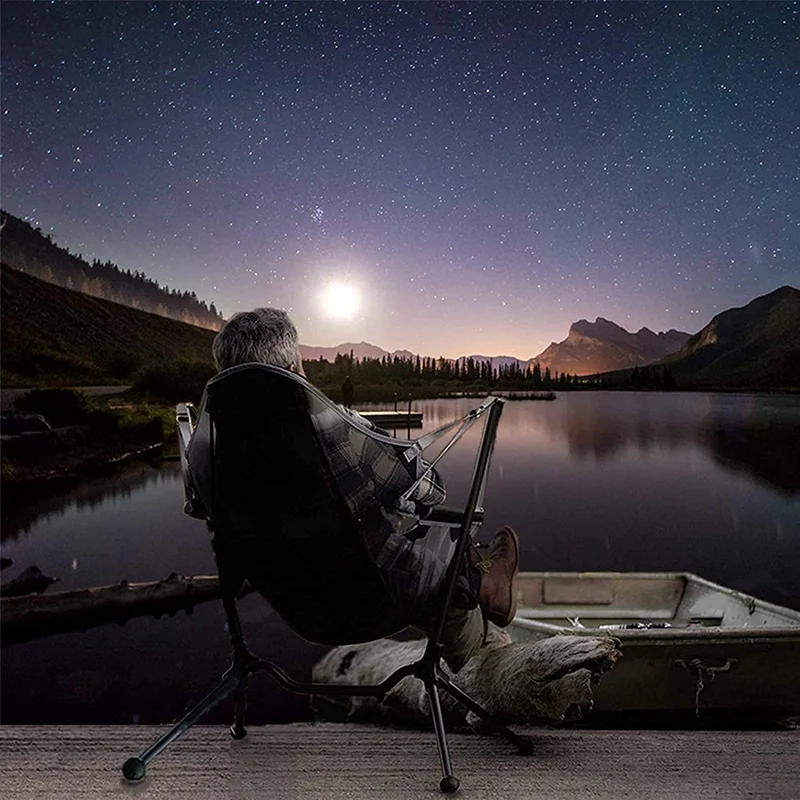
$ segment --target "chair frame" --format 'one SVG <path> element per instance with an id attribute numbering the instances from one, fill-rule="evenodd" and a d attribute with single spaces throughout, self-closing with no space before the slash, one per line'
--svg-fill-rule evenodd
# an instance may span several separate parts
<path id="1" fill-rule="evenodd" d="M 176 723 L 170 730 L 136 756 L 126 760 L 121 770 L 128 781 L 138 781 L 144 778 L 148 764 L 168 746 L 231 694 L 235 694 L 234 720 L 229 732 L 234 739 L 243 739 L 248 733 L 245 725 L 248 681 L 256 673 L 265 672 L 286 690 L 297 694 L 332 696 L 368 696 L 382 700 L 390 690 L 406 677 L 412 676 L 422 681 L 428 695 L 442 771 L 439 787 L 442 792 L 450 794 L 458 790 L 460 783 L 454 774 L 440 700 L 440 691 L 445 691 L 487 725 L 517 747 L 520 754 L 532 754 L 533 740 L 514 732 L 454 684 L 441 665 L 443 647 L 441 640 L 446 618 L 454 600 L 459 571 L 474 529 L 482 522 L 484 514 L 481 506 L 491 457 L 504 402 L 501 398 L 490 397 L 465 417 L 467 427 L 481 416 L 487 415 L 473 470 L 472 482 L 466 505 L 462 511 L 442 507 L 432 509 L 425 522 L 443 522 L 458 527 L 457 544 L 448 567 L 444 600 L 422 657 L 413 663 L 401 666 L 382 682 L 374 685 L 356 685 L 300 682 L 292 678 L 276 665 L 253 654 L 247 645 L 235 600 L 243 582 L 216 553 L 223 604 L 228 621 L 232 652 L 232 663 L 215 688 Z M 177 406 L 182 462 L 186 469 L 185 447 L 193 429 L 193 407 L 187 404 Z M 440 455 L 460 438 L 464 430 L 463 425 Z M 423 438 L 432 440 L 434 433 Z"/>

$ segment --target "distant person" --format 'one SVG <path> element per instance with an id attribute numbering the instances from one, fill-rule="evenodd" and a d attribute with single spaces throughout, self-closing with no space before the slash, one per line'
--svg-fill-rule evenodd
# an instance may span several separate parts
<path id="1" fill-rule="evenodd" d="M 341 388 L 344 407 L 350 409 L 352 406 L 354 395 L 354 387 L 349 374 L 348 376 L 347 374 Z"/>
<path id="2" fill-rule="evenodd" d="M 482 645 L 486 631 L 486 620 L 504 628 L 513 619 L 516 609 L 513 582 L 518 569 L 518 537 L 510 527 L 503 527 L 498 531 L 484 555 L 472 544 L 465 555 L 458 584 L 458 601 L 451 607 L 442 636 L 445 660 L 454 671 L 460 670 Z M 213 355 L 219 370 L 253 362 L 285 368 L 304 376 L 295 326 L 285 311 L 269 308 L 257 308 L 252 311 L 236 313 L 223 327 L 213 342 Z M 416 523 L 411 528 L 391 534 L 389 566 L 375 563 L 389 586 L 402 586 L 409 571 L 417 570 L 426 575 L 438 576 L 436 584 L 424 586 L 425 598 L 439 597 L 447 565 L 440 562 L 436 535 L 450 541 L 449 531 Z M 444 486 L 437 472 L 432 469 L 410 499 L 423 508 L 441 504 L 445 496 Z M 434 614 L 410 609 L 429 608 L 416 597 L 407 597 L 408 623 L 430 632 Z M 354 411 L 348 411 L 358 424 L 374 430 L 375 426 Z M 422 474 L 428 466 L 418 455 L 417 474 Z M 383 452 L 377 449 L 374 458 L 380 458 Z M 390 515 L 395 509 L 384 509 Z"/>

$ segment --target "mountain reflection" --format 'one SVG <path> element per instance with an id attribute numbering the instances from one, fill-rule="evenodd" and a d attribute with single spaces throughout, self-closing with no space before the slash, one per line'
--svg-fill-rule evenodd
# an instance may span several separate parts
<path id="1" fill-rule="evenodd" d="M 792 424 L 778 423 L 760 409 L 756 409 L 750 418 L 738 424 L 714 421 L 699 440 L 710 449 L 716 460 L 721 466 L 746 473 L 759 482 L 767 484 L 788 496 L 800 493 L 800 420 Z"/>
<path id="2" fill-rule="evenodd" d="M 549 435 L 564 436 L 571 456 L 581 459 L 590 458 L 600 461 L 617 457 L 631 448 L 644 452 L 660 449 L 673 449 L 698 444 L 710 452 L 716 463 L 725 468 L 742 472 L 786 495 L 800 494 L 800 412 L 795 398 L 777 396 L 729 395 L 680 396 L 632 393 L 611 406 L 598 397 L 598 402 L 591 402 L 590 395 L 584 398 L 587 402 L 566 402 L 560 414 L 546 417 Z"/>
<path id="3" fill-rule="evenodd" d="M 715 463 L 726 470 L 740 472 L 786 496 L 800 495 L 800 404 L 796 398 L 788 395 L 649 393 L 645 392 L 563 393 L 555 403 L 515 403 L 508 407 L 500 430 L 501 443 L 508 434 L 517 442 L 532 442 L 537 435 L 567 449 L 571 459 L 607 461 L 627 455 L 701 447 L 711 453 Z M 72 508 L 93 510 L 107 503 L 127 499 L 148 486 L 178 480 L 179 464 L 172 462 L 157 464 L 134 462 L 30 502 L 14 502 L 8 491 L 4 500 L 2 519 L 2 541 L 14 541 L 31 530 L 38 521 L 60 517 Z M 425 416 L 425 432 L 452 420 L 456 411 L 452 401 L 420 401 L 417 406 Z M 458 474 L 449 480 L 451 489 L 459 485 Z M 412 439 L 422 434 L 418 431 L 411 431 Z M 407 431 L 400 431 L 399 438 L 405 438 Z M 468 473 L 466 461 L 462 471 Z"/>

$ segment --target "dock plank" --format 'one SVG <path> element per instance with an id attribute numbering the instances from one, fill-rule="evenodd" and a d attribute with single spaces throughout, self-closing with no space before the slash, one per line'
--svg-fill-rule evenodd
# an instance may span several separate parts
<path id="1" fill-rule="evenodd" d="M 0 784 L 4 800 L 85 800 L 117 798 L 144 800 L 192 800 L 269 798 L 273 800 L 377 798 L 384 800 L 409 800 L 438 798 L 439 765 L 433 733 L 331 723 L 254 727 L 244 741 L 234 742 L 223 727 L 197 726 L 153 761 L 142 784 L 127 784 L 119 775 L 122 762 L 152 741 L 161 729 L 143 726 L 0 726 Z M 531 729 L 537 743 L 534 756 L 521 757 L 502 740 L 461 733 L 449 736 L 455 770 L 462 784 L 458 797 L 565 800 L 574 798 L 663 800 L 667 798 L 733 800 L 750 797 L 784 800 L 796 797 L 800 779 L 800 731 L 620 731 Z"/>
<path id="2" fill-rule="evenodd" d="M 401 411 L 359 411 L 358 413 L 363 417 L 379 427 L 422 427 L 423 413 L 414 411 Z"/>

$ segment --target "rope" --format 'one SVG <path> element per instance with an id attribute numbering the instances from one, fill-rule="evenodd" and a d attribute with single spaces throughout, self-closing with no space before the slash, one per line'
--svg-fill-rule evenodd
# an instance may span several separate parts
<path id="1" fill-rule="evenodd" d="M 695 695 L 695 714 L 698 719 L 700 716 L 700 696 L 705 688 L 704 673 L 708 676 L 710 683 L 714 680 L 718 672 L 728 672 L 737 666 L 737 659 L 729 658 L 720 666 L 712 666 L 706 665 L 700 658 L 695 658 L 688 661 L 681 658 L 673 660 L 673 664 L 682 668 L 689 674 L 696 670 L 697 676 Z"/>
<path id="2" fill-rule="evenodd" d="M 495 399 L 490 397 L 477 408 L 470 411 L 464 417 L 447 424 L 417 440 L 413 448 L 409 448 L 406 452 L 406 457 L 410 460 L 412 455 L 422 451 L 445 433 L 457 425 L 462 425 L 432 462 L 428 464 L 425 470 L 421 475 L 396 501 L 396 506 L 402 510 L 407 507 L 406 503 L 416 490 L 444 456 L 459 440 L 474 423 L 493 403 Z"/>

